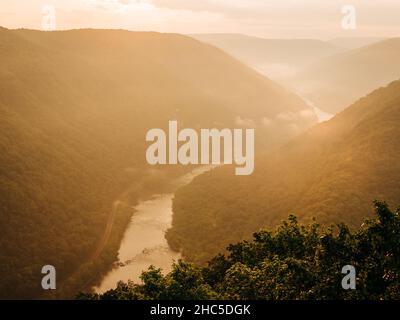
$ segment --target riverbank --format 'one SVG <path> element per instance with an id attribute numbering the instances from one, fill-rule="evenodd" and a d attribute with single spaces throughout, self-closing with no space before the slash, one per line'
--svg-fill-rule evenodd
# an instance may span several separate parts
<path id="1" fill-rule="evenodd" d="M 119 280 L 126 281 L 131 280 L 135 282 L 139 282 L 141 273 L 151 265 L 162 268 L 165 273 L 170 270 L 172 263 L 180 258 L 180 254 L 171 250 L 165 238 L 165 232 L 170 228 L 172 220 L 172 205 L 174 193 L 170 193 L 154 194 L 148 199 L 140 201 L 135 207 L 131 209 L 134 213 L 131 218 L 122 238 L 118 252 L 118 258 L 112 265 L 112 269 L 107 272 L 97 283 L 92 289 L 96 292 L 101 293 L 115 287 Z M 212 169 L 212 166 L 199 167 L 171 181 L 170 188 L 174 191 L 180 187 L 190 183 L 192 179 L 201 174 Z"/>

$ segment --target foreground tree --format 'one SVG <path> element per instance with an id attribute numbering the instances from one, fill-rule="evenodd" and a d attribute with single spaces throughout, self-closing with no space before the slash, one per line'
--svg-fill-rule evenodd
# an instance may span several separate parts
<path id="1" fill-rule="evenodd" d="M 375 202 L 376 219 L 366 221 L 356 233 L 352 233 L 345 224 L 326 229 L 315 223 L 305 227 L 299 223 L 293 215 L 274 232 L 263 230 L 254 234 L 253 242 L 245 241 L 228 247 L 228 254 L 215 257 L 206 267 L 201 267 L 182 261 L 174 264 L 172 272 L 164 276 L 159 269 L 152 267 L 141 275 L 142 284 L 126 283 L 120 282 L 116 288 L 101 295 L 93 294 L 78 294 L 77 299 L 159 299 L 163 300 L 176 299 L 287 299 L 361 299 L 365 300 L 392 299 L 400 299 L 400 212 L 391 212 L 385 203 Z M 348 264 L 356 269 L 356 289 L 345 290 L 342 285 L 342 268 Z"/>

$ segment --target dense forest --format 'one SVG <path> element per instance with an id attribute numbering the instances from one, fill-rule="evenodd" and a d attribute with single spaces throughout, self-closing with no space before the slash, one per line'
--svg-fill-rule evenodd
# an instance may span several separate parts
<path id="1" fill-rule="evenodd" d="M 177 262 L 169 274 L 163 275 L 160 269 L 153 266 L 143 273 L 141 284 L 120 282 L 116 288 L 101 295 L 81 293 L 76 299 L 129 300 L 211 299 L 278 300 L 284 299 L 319 300 L 344 299 L 363 300 L 400 299 L 400 211 L 392 212 L 385 203 L 375 202 L 376 217 L 364 222 L 360 229 L 353 233 L 346 224 L 340 224 L 335 227 L 324 228 L 314 222 L 306 226 L 300 224 L 293 215 L 273 232 L 264 230 L 254 234 L 252 241 L 244 241 L 228 247 L 226 255 L 219 255 L 210 261 L 207 266 L 202 267 L 183 261 Z M 342 267 L 352 265 L 356 271 L 356 288 L 345 290 L 342 286 L 343 277 Z"/>
<path id="2" fill-rule="evenodd" d="M 344 223 L 357 230 L 365 218 L 371 217 L 373 213 L 368 204 L 376 199 L 380 200 L 385 199 L 391 204 L 400 203 L 400 126 L 400 81 L 396 81 L 384 88 L 379 89 L 361 99 L 331 120 L 317 125 L 294 139 L 275 153 L 267 155 L 258 154 L 254 174 L 248 177 L 239 177 L 231 175 L 231 169 L 227 167 L 216 169 L 199 177 L 176 193 L 173 208 L 174 212 L 172 228 L 167 232 L 167 238 L 171 247 L 181 252 L 188 261 L 203 264 L 225 249 L 228 244 L 249 239 L 254 231 L 263 227 L 274 228 L 290 213 L 295 212 L 301 222 L 310 222 L 314 216 L 319 224 Z"/>
<path id="3" fill-rule="evenodd" d="M 280 113 L 289 112 L 299 117 L 267 128 L 259 124 L 261 133 L 265 130 L 274 143 L 285 141 L 294 134 L 291 125 L 301 131 L 316 122 L 315 117 L 301 117 L 308 108 L 300 98 L 252 70 L 218 49 L 182 35 L 114 30 L 83 30 L 48 32 L 25 30 L 11 30 L 0 28 L 0 275 L 0 298 L 30 298 L 41 296 L 41 269 L 43 265 L 55 265 L 57 272 L 58 296 L 66 297 L 85 286 L 90 280 L 109 267 L 116 258 L 118 245 L 137 199 L 168 187 L 168 180 L 187 169 L 179 168 L 170 169 L 150 168 L 145 164 L 146 132 L 152 128 L 165 128 L 170 120 L 178 120 L 180 125 L 194 128 L 225 127 L 237 127 L 247 119 L 276 118 Z M 125 204 L 116 214 L 110 239 L 99 257 L 92 257 L 103 235 L 114 202 L 122 196 Z M 256 141 L 268 143 L 261 134 Z"/>

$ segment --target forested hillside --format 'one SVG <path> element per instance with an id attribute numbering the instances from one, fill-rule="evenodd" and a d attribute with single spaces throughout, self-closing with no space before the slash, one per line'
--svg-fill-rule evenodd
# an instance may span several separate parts
<path id="1" fill-rule="evenodd" d="M 400 240 L 400 220 L 399 211 L 393 212 L 383 203 L 375 202 L 376 217 L 364 223 L 360 229 L 353 233 L 343 223 L 329 230 L 323 228 L 315 223 L 306 226 L 300 225 L 293 215 L 274 231 L 263 230 L 254 234 L 252 240 L 229 246 L 227 256 L 218 255 L 203 268 L 183 261 L 175 263 L 172 272 L 165 276 L 154 266 L 142 274 L 142 284 L 120 282 L 116 288 L 101 295 L 80 293 L 77 299 L 128 300 L 191 300 L 224 299 L 239 300 L 400 300 L 400 250 L 398 244 Z M 344 276 L 342 268 L 349 265 L 355 268 L 356 275 L 355 290 L 344 290 L 342 283 Z"/>
<path id="2" fill-rule="evenodd" d="M 398 58 L 400 51 L 400 38 L 391 38 L 359 48 L 334 55 L 323 59 L 306 68 L 296 76 L 296 80 L 292 82 L 292 86 L 295 87 L 297 92 L 300 92 L 322 110 L 335 114 L 341 111 L 347 106 L 380 86 L 385 86 L 400 77 L 400 62 Z"/>
<path id="3" fill-rule="evenodd" d="M 340 46 L 319 40 L 311 39 L 270 39 L 255 37 L 239 34 L 193 34 L 194 38 L 214 45 L 220 48 L 253 66 L 260 65 L 258 66 L 273 64 L 283 64 L 298 68 L 326 57 L 336 54 L 345 50 Z"/>
<path id="4" fill-rule="evenodd" d="M 223 251 L 228 244 L 250 238 L 253 232 L 263 227 L 272 228 L 291 213 L 295 213 L 301 221 L 310 221 L 314 216 L 318 223 L 326 224 L 344 222 L 352 228 L 359 228 L 364 218 L 372 215 L 369 204 L 376 199 L 386 199 L 391 206 L 400 203 L 400 129 L 398 125 L 400 118 L 400 81 L 396 81 L 384 88 L 379 89 L 357 102 L 331 120 L 316 126 L 296 138 L 273 155 L 264 156 L 260 154 L 255 163 L 255 171 L 252 176 L 244 177 L 232 176 L 230 168 L 220 168 L 196 178 L 192 183 L 177 192 L 173 207 L 174 211 L 173 224 L 167 235 L 170 245 L 177 250 L 181 250 L 185 258 L 196 263 L 204 263 L 217 254 Z"/>
<path id="5" fill-rule="evenodd" d="M 0 298 L 35 297 L 42 293 L 40 285 L 42 265 L 52 264 L 57 268 L 58 292 L 63 292 L 63 286 L 74 291 L 109 265 L 115 259 L 119 241 L 132 210 L 130 206 L 117 213 L 109 245 L 97 261 L 90 260 L 102 237 L 114 202 L 124 191 L 129 190 L 131 205 L 139 198 L 162 187 L 171 170 L 162 172 L 147 168 L 145 164 L 145 134 L 150 128 L 166 127 L 169 120 L 178 120 L 180 125 L 197 128 L 238 126 L 237 120 L 271 118 L 286 112 L 300 116 L 271 129 L 266 128 L 277 141 L 283 141 L 293 134 L 291 124 L 301 131 L 316 120 L 312 117 L 302 117 L 307 108 L 300 99 L 217 49 L 181 35 L 99 30 L 86 30 L 47 32 L 0 29 L 0 275 Z"/>
<path id="6" fill-rule="evenodd" d="M 275 80 L 279 80 L 283 82 L 287 85 L 289 80 L 299 71 L 306 66 L 319 60 L 347 50 L 342 47 L 332 43 L 314 39 L 268 39 L 238 34 L 196 34 L 191 36 L 206 43 L 209 43 L 218 47 Z"/>
<path id="7" fill-rule="evenodd" d="M 274 80 L 289 85 L 293 77 L 301 70 L 305 67 L 322 59 L 347 50 L 340 46 L 320 40 L 310 39 L 266 39 L 240 34 L 227 34 L 198 34 L 190 35 L 194 38 L 218 47 Z"/>

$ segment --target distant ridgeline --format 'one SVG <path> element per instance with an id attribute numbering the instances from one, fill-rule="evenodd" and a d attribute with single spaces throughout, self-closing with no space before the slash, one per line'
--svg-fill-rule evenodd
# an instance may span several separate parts
<path id="1" fill-rule="evenodd" d="M 245 241 L 228 247 L 227 256 L 219 255 L 212 259 L 204 268 L 182 261 L 175 264 L 171 272 L 165 276 L 154 266 L 142 274 L 143 284 L 126 283 L 120 282 L 116 288 L 101 295 L 79 293 L 77 299 L 132 300 L 177 300 L 182 299 L 205 300 L 213 299 L 244 300 L 292 300 L 296 299 L 307 300 L 365 300 L 400 299 L 400 212 L 391 212 L 385 203 L 375 202 L 376 217 L 364 223 L 362 227 L 354 233 L 350 232 L 347 226 L 343 224 L 332 230 L 325 230 L 315 222 L 307 226 L 301 225 L 293 215 L 273 232 L 264 230 L 254 234 L 252 241 Z M 354 272 L 351 287 L 348 286 L 348 279 L 344 271 L 350 267 Z"/>
<path id="2" fill-rule="evenodd" d="M 319 223 L 326 224 L 346 222 L 351 228 L 358 229 L 365 218 L 373 215 L 370 205 L 374 199 L 386 200 L 391 205 L 400 204 L 400 81 L 396 81 L 384 88 L 379 89 L 357 102 L 331 120 L 316 126 L 295 138 L 273 155 L 256 158 L 256 165 L 253 175 L 246 177 L 231 176 L 231 168 L 225 167 L 216 169 L 199 177 L 176 193 L 173 208 L 174 212 L 172 229 L 167 232 L 167 239 L 173 248 L 182 252 L 184 257 L 190 261 L 202 264 L 224 250 L 228 244 L 250 238 L 254 231 L 264 227 L 272 228 L 279 224 L 289 213 L 295 213 L 301 221 L 310 221 L 314 216 Z"/>
<path id="3" fill-rule="evenodd" d="M 169 120 L 177 120 L 183 126 L 190 128 L 256 128 L 256 141 L 267 147 L 276 147 L 315 123 L 316 118 L 300 98 L 252 70 L 218 49 L 181 35 L 123 31 L 87 30 L 44 32 L 25 30 L 9 30 L 2 28 L 0 32 L 0 232 L 0 298 L 27 298 L 40 296 L 43 292 L 40 285 L 42 265 L 55 265 L 57 272 L 57 294 L 67 297 L 110 266 L 116 258 L 120 238 L 132 212 L 127 208 L 116 215 L 110 239 L 101 256 L 95 261 L 90 261 L 104 232 L 113 203 L 128 188 L 131 203 L 165 185 L 169 175 L 180 169 L 149 170 L 145 162 L 146 132 L 152 128 L 165 128 Z"/>
<path id="4" fill-rule="evenodd" d="M 380 87 L 388 84 L 395 80 L 399 79 L 400 71 L 400 64 L 398 59 L 400 52 L 400 38 L 387 39 L 349 51 L 324 58 L 317 62 L 310 65 L 303 70 L 293 79 L 292 86 L 303 89 L 303 95 L 313 102 L 315 105 L 324 110 L 334 114 L 341 111 L 347 106 L 355 101 L 359 98 Z"/>

